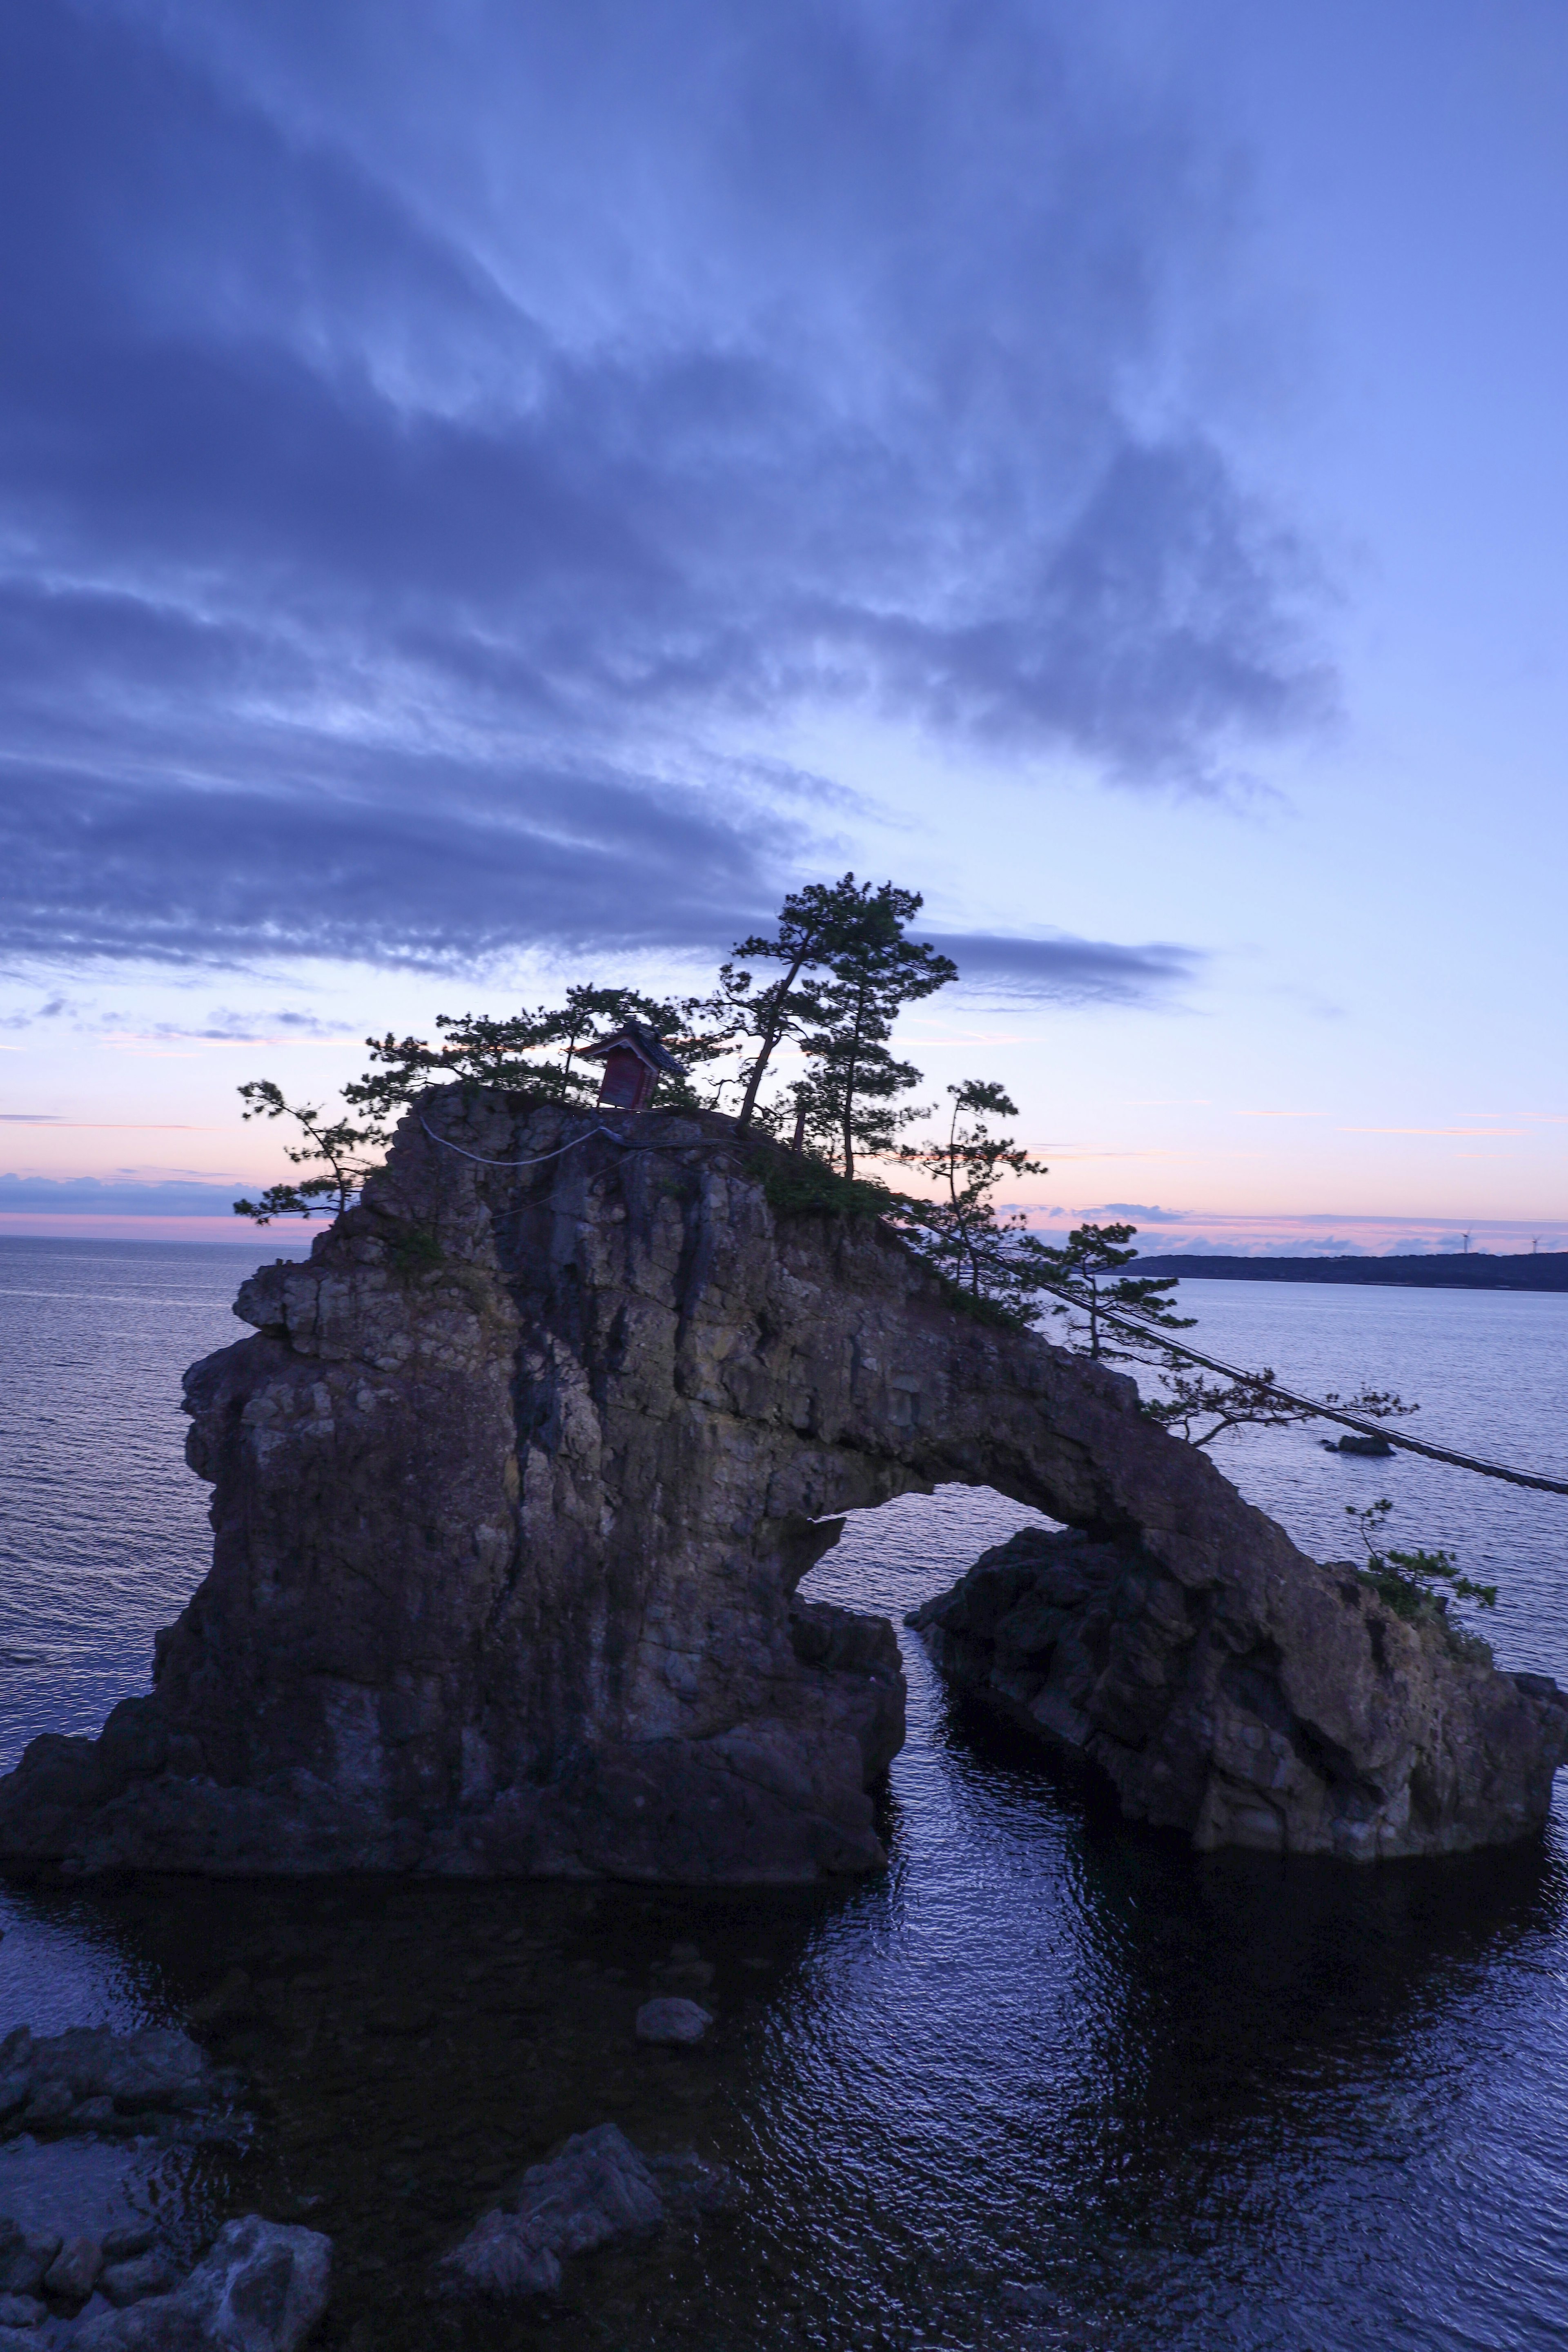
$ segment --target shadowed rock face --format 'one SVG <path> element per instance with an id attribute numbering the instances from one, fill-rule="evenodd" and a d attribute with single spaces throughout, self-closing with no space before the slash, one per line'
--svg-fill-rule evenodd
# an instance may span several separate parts
<path id="1" fill-rule="evenodd" d="M 1457 1651 L 1436 1611 L 1417 1628 L 1391 1612 L 1348 1563 L 1302 1569 L 1273 1591 L 1242 1578 L 1196 1589 L 1164 1569 L 1152 1549 L 1030 1528 L 985 1554 L 955 1587 L 910 1614 L 939 1666 L 959 1687 L 1028 1732 L 1089 1759 L 1110 1777 L 1128 1815 L 1188 1830 L 1200 1850 L 1229 1845 L 1372 1860 L 1504 1843 L 1542 1825 L 1568 1735 L 1568 1698 L 1545 1676 L 1505 1675 Z"/>
<path id="2" fill-rule="evenodd" d="M 1432 1750 L 1432 1720 L 1481 1670 L 1436 1664 L 1378 1603 L 1355 1604 L 1196 1453 L 1142 1420 L 1131 1381 L 953 1308 L 932 1276 L 876 1223 L 769 1206 L 770 1145 L 737 1145 L 727 1121 L 650 1114 L 608 1121 L 527 1098 L 447 1087 L 405 1121 L 387 1167 L 301 1264 L 265 1266 L 243 1286 L 237 1312 L 258 1331 L 187 1375 L 191 1465 L 215 1483 L 213 1570 L 158 1648 L 153 1695 L 116 1707 L 99 1741 L 41 1738 L 0 1788 L 0 1860 L 237 1873 L 364 1868 L 765 1883 L 875 1868 L 882 1859 L 866 1792 L 902 1740 L 903 1685 L 886 1622 L 795 1600 L 795 1586 L 838 1534 L 836 1514 L 947 1480 L 991 1486 L 1086 1532 L 1165 1633 L 1115 1670 L 1162 1696 L 1101 1727 L 1135 1761 L 1119 1781 L 1130 1808 L 1220 1841 L 1258 1842 L 1251 1799 L 1280 1814 L 1283 1842 L 1368 1851 L 1416 1853 L 1519 1834 L 1542 1815 L 1564 1712 L 1552 1687 L 1489 1675 L 1504 1747 Z M 1296 1777 L 1261 1794 L 1232 1727 L 1290 1744 Z M 1517 1775 L 1523 1726 L 1534 1726 L 1531 1773 Z M 1231 1667 L 1223 1726 L 1207 1696 Z"/>

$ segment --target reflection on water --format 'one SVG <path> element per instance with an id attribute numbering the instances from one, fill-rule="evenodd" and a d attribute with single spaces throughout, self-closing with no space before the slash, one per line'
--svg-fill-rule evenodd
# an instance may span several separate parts
<path id="1" fill-rule="evenodd" d="M 1291 2347 L 1291 2352 L 1560 2346 L 1568 2339 L 1568 2191 L 1559 2118 L 1568 2110 L 1568 1956 L 1559 1835 L 1499 1855 L 1375 1869 L 1190 1854 L 1179 1840 L 1121 1826 L 1091 1781 L 952 1706 L 907 1634 L 911 1737 L 883 1800 L 893 1863 L 883 1879 L 820 1892 L 697 1895 L 626 1888 L 369 1882 L 12 1889 L 0 1902 L 0 2025 L 176 2020 L 237 1969 L 220 2055 L 248 2069 L 257 2091 L 256 2137 L 237 2154 L 0 2147 L 0 2209 L 36 2221 L 158 2210 L 195 2245 L 228 2212 L 251 2209 L 328 2229 L 340 2252 L 328 2347 L 749 2347 L 765 2346 Z M 650 2150 L 691 2145 L 731 2164 L 746 2185 L 741 2210 L 572 2263 L 559 2305 L 489 2316 L 429 2302 L 430 2264 L 516 2174 L 565 2135 L 611 2118 Z M 901 1614 L 1030 1516 L 995 1496 L 950 1489 L 859 1516 L 811 1580 L 815 1592 Z M 632 2015 L 677 1942 L 712 1963 L 713 2033 L 690 2053 L 639 2047 Z M 1559 1648 L 1568 1617 L 1541 1555 L 1526 1563 Z"/>

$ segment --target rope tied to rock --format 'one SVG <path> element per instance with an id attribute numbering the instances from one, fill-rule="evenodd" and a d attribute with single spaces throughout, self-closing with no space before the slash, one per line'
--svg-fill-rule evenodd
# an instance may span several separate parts
<path id="1" fill-rule="evenodd" d="M 1299 1395 L 1273 1381 L 1264 1381 L 1258 1373 L 1223 1362 L 1166 1337 L 1160 1329 L 1139 1318 L 1099 1307 L 1096 1310 L 1100 1318 L 1124 1330 L 1130 1330 L 1174 1355 L 1235 1380 L 1259 1391 L 1356 1432 L 1424 1456 L 1527 1488 L 1568 1495 L 1568 1482 L 1494 1464 L 1410 1436 L 1321 1402 Z M 1068 1292 L 1056 1291 L 1052 1294 L 1082 1305 Z"/>
<path id="2" fill-rule="evenodd" d="M 690 1138 L 653 1144 L 634 1144 L 602 1124 L 584 1130 L 566 1143 L 545 1153 L 519 1160 L 498 1160 L 476 1153 L 432 1129 L 421 1113 L 418 1123 L 429 1139 L 479 1165 L 506 1170 L 527 1169 L 552 1160 L 601 1134 L 629 1154 L 700 1149 L 705 1144 L 734 1149 L 734 1140 L 730 1138 Z"/>
<path id="3" fill-rule="evenodd" d="M 586 1130 L 565 1144 L 551 1151 L 521 1160 L 496 1160 L 471 1151 L 435 1131 L 420 1114 L 419 1123 L 426 1135 L 433 1141 L 477 1164 L 501 1169 L 521 1169 L 539 1165 L 561 1156 L 597 1135 L 603 1135 L 627 1149 L 646 1149 L 660 1147 L 631 1147 L 611 1129 L 601 1125 Z"/>
<path id="4" fill-rule="evenodd" d="M 1121 1329 L 1131 1331 L 1166 1351 L 1362 1435 L 1376 1438 L 1394 1447 L 1522 1487 L 1568 1496 L 1568 1481 L 1489 1462 L 1410 1436 L 1288 1389 L 1252 1371 L 1215 1359 L 1172 1339 L 1139 1318 L 1098 1307 L 1099 1318 Z M 421 1113 L 418 1123 L 429 1139 L 477 1164 L 501 1169 L 523 1169 L 546 1163 L 601 1134 L 628 1152 L 692 1148 L 692 1139 L 678 1143 L 634 1145 L 607 1127 L 597 1125 L 551 1151 L 521 1160 L 496 1160 L 473 1152 L 432 1130 Z M 1069 1293 L 1041 1286 L 1070 1304 L 1083 1306 Z M 731 1139 L 700 1139 L 703 1141 L 729 1142 Z"/>

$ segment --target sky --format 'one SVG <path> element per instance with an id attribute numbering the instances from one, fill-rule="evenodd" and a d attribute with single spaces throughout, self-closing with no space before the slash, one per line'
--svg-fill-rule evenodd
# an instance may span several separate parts
<path id="1" fill-rule="evenodd" d="M 372 0 L 37 0 L 10 25 L 0 117 L 0 1230 L 251 1239 L 226 1203 L 282 1173 L 279 1130 L 241 1124 L 236 1086 L 260 1075 L 318 1101 L 363 1066 L 364 1035 L 546 999 L 573 980 L 684 990 L 804 881 L 854 872 L 915 889 L 962 982 L 906 1014 L 900 1043 L 940 1089 L 967 1076 L 1002 1080 L 1048 1174 L 1018 1188 L 1039 1224 L 1123 1214 L 1159 1249 L 1568 1248 L 1563 863 L 1568 735 L 1567 14 L 1557 0 L 545 0 L 536 7 Z"/>

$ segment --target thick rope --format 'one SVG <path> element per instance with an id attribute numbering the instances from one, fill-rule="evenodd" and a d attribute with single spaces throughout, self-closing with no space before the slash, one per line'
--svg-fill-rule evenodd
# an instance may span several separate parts
<path id="1" fill-rule="evenodd" d="M 1169 1338 L 1145 1321 L 1099 1307 L 1098 1317 L 1121 1329 L 1133 1331 L 1171 1353 L 1243 1383 L 1267 1397 L 1275 1398 L 1361 1433 L 1440 1462 L 1524 1487 L 1568 1496 L 1568 1482 L 1492 1464 L 1415 1438 L 1318 1401 L 1302 1397 L 1272 1381 L 1264 1382 L 1258 1374 L 1215 1360 Z M 1082 1309 L 1084 1302 L 1065 1292 L 1053 1292 Z"/>
<path id="2" fill-rule="evenodd" d="M 1568 1495 L 1568 1482 L 1483 1461 L 1405 1434 L 1286 1389 L 1275 1381 L 1264 1382 L 1258 1374 L 1213 1358 L 1170 1339 L 1144 1321 L 1099 1306 L 1098 1317 L 1119 1328 L 1133 1332 L 1169 1352 L 1326 1420 L 1423 1456 L 1526 1488 Z M 493 1160 L 471 1151 L 432 1130 L 421 1114 L 419 1123 L 429 1139 L 477 1164 L 503 1169 L 522 1169 L 545 1163 L 600 1134 L 629 1151 L 690 1148 L 689 1144 L 634 1146 L 605 1126 L 596 1126 L 552 1151 L 521 1160 Z M 1052 1289 L 1052 1294 L 1082 1309 L 1084 1303 L 1068 1293 Z"/>
<path id="3" fill-rule="evenodd" d="M 632 1155 L 666 1150 L 688 1150 L 712 1144 L 726 1149 L 735 1149 L 735 1139 L 727 1137 L 689 1139 L 653 1144 L 634 1144 L 602 1124 L 586 1130 L 565 1144 L 547 1153 L 522 1160 L 494 1160 L 467 1150 L 430 1129 L 421 1113 L 418 1123 L 430 1139 L 479 1165 L 502 1169 L 522 1169 L 539 1165 L 560 1156 L 601 1134 Z"/>
<path id="4" fill-rule="evenodd" d="M 538 1165 L 560 1156 L 596 1135 L 603 1135 L 628 1149 L 625 1139 L 605 1127 L 596 1126 L 551 1152 L 521 1160 L 494 1160 L 467 1150 L 432 1129 L 421 1114 L 418 1123 L 429 1139 L 459 1155 L 480 1165 L 503 1169 L 521 1169 Z M 636 1147 L 642 1149 L 658 1147 Z"/>

